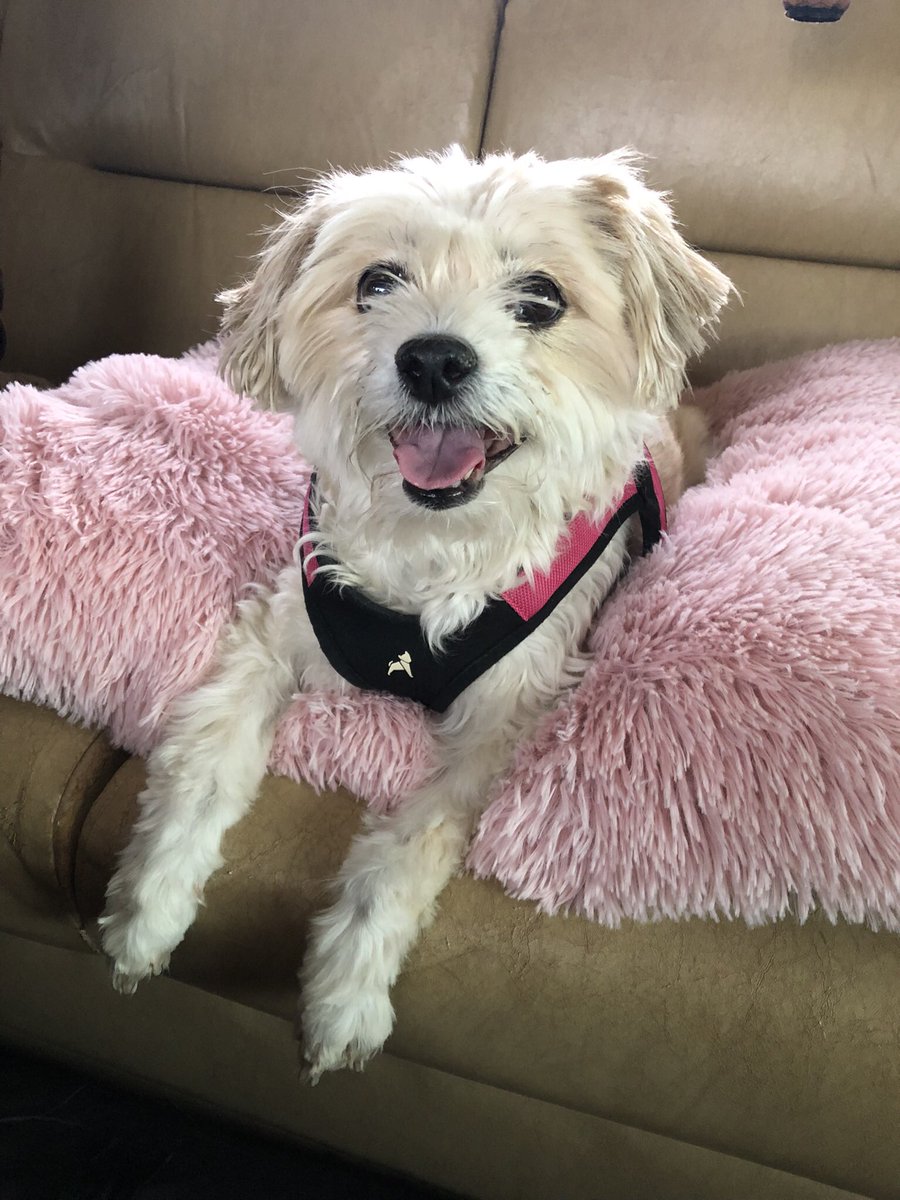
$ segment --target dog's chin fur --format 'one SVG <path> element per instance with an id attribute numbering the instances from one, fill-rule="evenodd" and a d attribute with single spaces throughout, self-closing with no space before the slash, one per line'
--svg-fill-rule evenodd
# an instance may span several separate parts
<path id="1" fill-rule="evenodd" d="M 699 351 L 731 285 L 678 235 L 666 202 L 642 184 L 627 153 L 547 164 L 536 156 L 493 156 L 476 163 L 456 149 L 434 157 L 399 161 L 392 169 L 331 176 L 278 226 L 250 280 L 224 296 L 223 368 L 234 388 L 295 413 L 297 443 L 320 475 L 319 543 L 336 562 L 336 577 L 394 608 L 417 612 L 433 646 L 460 629 L 517 576 L 548 568 L 569 514 L 608 508 L 649 444 L 669 503 L 702 471 L 703 422 L 688 409 L 675 410 L 688 356 Z M 617 578 L 628 551 L 624 528 L 542 624 L 466 689 L 434 724 L 439 766 L 423 786 L 356 839 L 338 879 L 336 900 L 313 924 L 303 974 L 302 1031 L 308 1076 L 346 1065 L 359 1066 L 378 1050 L 391 1029 L 390 987 L 445 883 L 462 860 L 468 833 L 513 748 L 584 667 L 581 645 L 593 615 Z M 284 570 L 275 587 L 244 602 L 207 683 L 173 707 L 164 742 L 151 755 L 139 822 L 109 887 L 102 939 L 122 991 L 162 969 L 194 918 L 207 878 L 221 861 L 221 835 L 247 810 L 264 773 L 277 719 L 297 688 L 346 689 L 320 649 L 305 610 L 301 568 Z M 466 342 L 479 363 L 448 401 L 444 381 L 424 392 L 414 371 L 403 384 L 395 356 L 406 343 L 429 336 Z M 460 505 L 428 508 L 407 494 L 398 461 L 428 489 L 454 485 L 458 468 L 514 443 L 516 448 L 484 476 Z M 417 457 L 430 421 L 464 428 L 438 468 Z M 525 279 L 555 280 L 554 322 L 529 319 Z M 357 292 L 380 264 L 393 274 L 378 294 Z M 406 384 L 442 405 L 436 419 L 410 396 Z M 683 457 L 675 433 L 692 445 Z"/>

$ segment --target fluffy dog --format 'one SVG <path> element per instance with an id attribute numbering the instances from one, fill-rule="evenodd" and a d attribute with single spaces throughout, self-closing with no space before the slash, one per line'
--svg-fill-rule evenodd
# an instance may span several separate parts
<path id="1" fill-rule="evenodd" d="M 173 706 L 164 739 L 152 754 L 138 822 L 110 885 L 101 934 L 121 991 L 162 970 L 194 919 L 207 879 L 221 863 L 221 836 L 248 810 L 263 776 L 276 722 L 297 689 L 344 690 L 351 686 L 311 621 L 305 590 L 328 578 L 333 596 L 358 595 L 364 613 L 382 606 L 415 628 L 434 660 L 464 640 L 499 596 L 548 576 L 576 518 L 596 524 L 622 494 L 649 446 L 669 503 L 703 473 L 702 421 L 677 405 L 687 358 L 700 350 L 731 285 L 681 238 L 664 199 L 643 185 L 629 153 L 547 163 L 534 154 L 491 156 L 475 163 L 455 148 L 439 156 L 401 160 L 393 168 L 332 175 L 282 220 L 247 283 L 224 295 L 223 370 L 235 389 L 295 414 L 297 444 L 317 469 L 308 531 L 273 589 L 243 601 L 207 682 Z M 460 863 L 493 778 L 508 762 L 513 746 L 585 667 L 581 645 L 593 616 L 626 564 L 635 520 L 630 517 L 542 623 L 472 681 L 433 718 L 440 763 L 426 783 L 386 817 L 367 816 L 339 875 L 333 905 L 314 920 L 301 978 L 300 1028 L 307 1075 L 362 1064 L 382 1046 L 394 1021 L 389 992 L 418 930 L 431 918 L 439 892 Z M 399 641 L 383 653 L 384 687 L 417 679 L 417 653 Z"/>

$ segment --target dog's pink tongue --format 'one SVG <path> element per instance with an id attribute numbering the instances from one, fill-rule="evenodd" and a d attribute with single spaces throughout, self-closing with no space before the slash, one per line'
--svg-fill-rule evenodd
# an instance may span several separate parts
<path id="1" fill-rule="evenodd" d="M 423 489 L 439 489 L 455 485 L 473 469 L 484 465 L 486 460 L 484 438 L 478 431 L 469 429 L 413 427 L 393 434 L 393 452 L 403 478 L 413 485 Z"/>

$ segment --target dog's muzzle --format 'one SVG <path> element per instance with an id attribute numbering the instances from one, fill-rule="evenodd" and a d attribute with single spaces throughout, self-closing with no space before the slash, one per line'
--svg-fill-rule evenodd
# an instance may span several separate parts
<path id="1" fill-rule="evenodd" d="M 517 443 L 512 437 L 467 423 L 461 415 L 459 402 L 464 385 L 472 380 L 479 367 L 478 355 L 469 343 L 457 337 L 441 334 L 420 336 L 407 340 L 396 352 L 395 363 L 399 379 L 419 414 L 388 432 L 403 481 L 404 491 L 413 502 L 430 509 L 445 509 L 462 505 L 474 498 L 482 488 L 486 474 L 516 449 Z"/>

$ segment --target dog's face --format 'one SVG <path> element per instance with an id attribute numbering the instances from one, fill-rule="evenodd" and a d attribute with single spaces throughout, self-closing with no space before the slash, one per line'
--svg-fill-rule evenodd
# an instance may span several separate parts
<path id="1" fill-rule="evenodd" d="M 224 366 L 234 387 L 296 412 L 298 444 L 327 479 L 357 483 L 385 502 L 421 513 L 484 507 L 509 495 L 552 492 L 567 509 L 602 492 L 605 482 L 632 464 L 650 416 L 676 404 L 688 355 L 703 346 L 703 333 L 728 295 L 728 280 L 683 242 L 662 199 L 641 184 L 625 155 L 547 163 L 535 156 L 496 156 L 474 163 L 457 150 L 435 158 L 403 160 L 396 168 L 333 176 L 281 224 L 264 252 L 256 276 L 226 296 Z"/>

